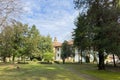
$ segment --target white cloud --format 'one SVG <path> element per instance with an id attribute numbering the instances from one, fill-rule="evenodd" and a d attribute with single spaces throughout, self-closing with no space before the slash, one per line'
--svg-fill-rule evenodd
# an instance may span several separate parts
<path id="1" fill-rule="evenodd" d="M 74 10 L 74 9 L 73 5 L 72 0 L 26 0 L 25 3 L 25 8 L 24 8 L 27 12 L 23 18 L 23 20 L 21 20 L 25 23 L 29 23 L 27 24 L 31 25 L 35 24 L 39 30 L 40 30 L 41 34 L 46 35 L 49 33 L 52 37 L 56 37 L 59 39 L 57 40 L 63 41 L 64 38 L 65 40 L 66 35 L 69 36 L 72 31 L 72 30 L 75 26 L 74 25 L 74 20 L 78 14 L 78 11 Z"/>

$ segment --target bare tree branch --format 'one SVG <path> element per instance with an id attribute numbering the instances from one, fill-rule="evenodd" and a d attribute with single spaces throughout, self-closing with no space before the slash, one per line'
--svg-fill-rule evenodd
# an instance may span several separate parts
<path id="1" fill-rule="evenodd" d="M 19 16 L 20 18 L 20 16 L 23 11 L 22 1 L 20 0 L 0 0 L 0 28 L 6 26 L 4 25 L 9 24 L 10 21 L 14 19 L 17 19 Z"/>

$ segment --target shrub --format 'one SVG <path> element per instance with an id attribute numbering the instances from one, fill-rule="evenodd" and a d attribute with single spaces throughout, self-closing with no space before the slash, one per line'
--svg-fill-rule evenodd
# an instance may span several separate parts
<path id="1" fill-rule="evenodd" d="M 44 60 L 45 61 L 49 62 L 52 61 L 54 56 L 53 53 L 47 52 L 46 53 L 45 52 L 43 56 Z"/>
<path id="2" fill-rule="evenodd" d="M 35 62 L 39 61 L 37 59 L 33 59 L 34 63 Z"/>
<path id="3" fill-rule="evenodd" d="M 60 64 L 60 62 L 58 61 L 54 61 L 54 63 Z"/>

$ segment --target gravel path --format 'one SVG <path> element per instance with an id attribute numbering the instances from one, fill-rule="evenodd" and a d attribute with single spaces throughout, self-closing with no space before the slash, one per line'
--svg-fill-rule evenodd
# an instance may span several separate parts
<path id="1" fill-rule="evenodd" d="M 97 78 L 96 77 L 85 74 L 82 73 L 77 71 L 71 67 L 67 67 L 63 65 L 58 65 L 58 66 L 62 67 L 67 70 L 74 74 L 75 74 L 86 80 L 101 80 Z"/>

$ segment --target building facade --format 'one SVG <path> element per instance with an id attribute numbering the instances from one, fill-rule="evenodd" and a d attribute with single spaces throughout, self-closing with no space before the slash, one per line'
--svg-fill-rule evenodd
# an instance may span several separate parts
<path id="1" fill-rule="evenodd" d="M 62 43 L 58 42 L 56 37 L 55 36 L 53 43 L 53 45 L 54 49 L 53 47 L 55 57 L 53 58 L 57 61 L 60 61 L 61 59 L 61 49 Z"/>
<path id="2" fill-rule="evenodd" d="M 53 48 L 55 56 L 54 59 L 57 61 L 62 61 L 61 56 L 61 51 L 62 43 L 58 42 L 56 37 L 55 36 L 53 43 L 54 50 Z M 76 47 L 74 50 L 75 56 L 74 57 L 74 61 L 77 62 L 79 61 L 79 57 L 78 50 Z M 71 41 L 68 41 L 68 44 L 72 50 L 73 46 L 73 40 L 69 40 Z"/>

